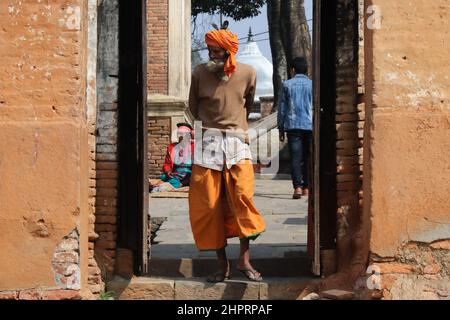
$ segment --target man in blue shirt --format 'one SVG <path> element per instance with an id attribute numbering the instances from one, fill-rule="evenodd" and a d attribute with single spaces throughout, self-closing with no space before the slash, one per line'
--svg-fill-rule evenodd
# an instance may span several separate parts
<path id="1" fill-rule="evenodd" d="M 312 135 L 312 81 L 307 77 L 308 67 L 306 59 L 301 57 L 297 57 L 292 62 L 290 72 L 292 78 L 284 82 L 280 98 L 278 114 L 278 126 L 280 133 L 280 141 L 284 142 L 286 132 L 287 134 L 288 142 L 291 160 L 291 168 L 294 191 L 293 199 L 300 199 L 302 195 L 308 195 L 308 174 L 309 158 Z"/>

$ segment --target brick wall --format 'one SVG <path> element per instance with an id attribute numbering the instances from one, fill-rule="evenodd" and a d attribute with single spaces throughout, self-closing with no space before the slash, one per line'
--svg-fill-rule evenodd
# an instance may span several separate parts
<path id="1" fill-rule="evenodd" d="M 167 147 L 171 142 L 170 138 L 171 134 L 171 117 L 148 117 L 148 141 L 149 145 L 148 149 L 149 157 L 149 179 L 156 179 L 160 176 L 164 162 Z"/>
<path id="2" fill-rule="evenodd" d="M 148 43 L 148 83 L 149 93 L 168 94 L 168 0 L 154 0 L 148 2 L 147 15 L 147 23 L 148 27 L 147 31 Z"/>
<path id="3" fill-rule="evenodd" d="M 90 274 L 91 286 L 96 290 L 104 288 L 100 275 L 106 280 L 113 274 L 116 252 L 116 232 L 118 184 L 118 158 L 117 154 L 118 134 L 118 103 L 119 45 L 119 0 L 102 1 L 98 9 L 99 15 L 98 63 L 97 74 L 97 100 L 98 106 L 97 110 L 96 153 L 96 208 L 95 231 L 96 235 L 94 259 L 90 260 L 90 269 L 94 274 Z M 98 268 L 94 265 L 96 261 Z"/>
<path id="4" fill-rule="evenodd" d="M 358 1 L 339 1 L 337 11 L 337 27 L 336 88 L 336 122 L 337 140 L 336 144 L 337 168 L 337 238 L 339 261 L 338 269 L 343 270 L 349 267 L 351 258 L 350 249 L 359 225 L 359 217 L 361 213 L 359 199 L 359 193 L 362 187 L 362 134 L 364 115 L 363 105 L 358 105 L 358 55 L 356 54 L 358 46 L 358 31 L 355 24 L 358 18 L 357 11 Z"/>
<path id="5" fill-rule="evenodd" d="M 96 209 L 95 232 L 99 235 L 95 243 L 95 259 L 98 263 L 103 276 L 109 276 L 113 273 L 116 243 L 116 228 L 118 185 L 117 130 L 117 103 L 105 103 L 99 106 L 97 129 L 97 153 L 96 176 L 97 183 L 96 202 Z M 93 280 L 98 280 L 98 275 L 93 275 Z"/>
<path id="6" fill-rule="evenodd" d="M 450 256 L 450 240 L 442 240 L 429 244 L 417 242 L 410 242 L 405 244 L 400 247 L 394 257 L 382 257 L 372 254 L 370 258 L 372 263 L 371 266 L 379 278 L 374 278 L 374 284 L 378 285 L 383 299 L 426 300 L 450 300 Z"/>

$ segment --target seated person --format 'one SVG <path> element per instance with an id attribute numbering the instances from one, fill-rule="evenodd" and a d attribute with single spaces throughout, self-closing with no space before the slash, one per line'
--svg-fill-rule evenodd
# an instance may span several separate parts
<path id="1" fill-rule="evenodd" d="M 163 172 L 160 177 L 161 183 L 150 187 L 152 193 L 156 192 L 167 191 L 180 188 L 189 185 L 194 154 L 194 132 L 192 126 L 186 123 L 177 123 L 177 130 L 178 142 L 170 144 L 167 149 L 165 160 L 163 167 Z"/>

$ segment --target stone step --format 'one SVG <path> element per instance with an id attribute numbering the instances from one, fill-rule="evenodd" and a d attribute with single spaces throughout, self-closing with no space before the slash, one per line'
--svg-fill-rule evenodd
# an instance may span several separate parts
<path id="1" fill-rule="evenodd" d="M 296 300 L 308 284 L 321 280 L 310 277 L 280 278 L 275 278 L 267 277 L 261 282 L 254 282 L 239 278 L 218 283 L 207 283 L 204 278 L 191 278 L 193 279 L 174 278 L 136 277 L 132 279 L 127 279 L 116 277 L 107 283 L 107 292 L 113 293 L 114 298 L 118 300 Z"/>
<path id="2" fill-rule="evenodd" d="M 154 277 L 173 277 L 188 278 L 205 277 L 213 273 L 217 270 L 217 260 L 213 258 L 196 258 L 166 259 L 152 258 L 149 262 L 149 274 Z M 311 274 L 310 269 L 310 263 L 306 254 L 295 257 L 275 258 L 257 258 L 251 260 L 253 266 L 257 270 L 265 277 L 295 277 L 308 276 Z M 235 276 L 240 272 L 236 270 L 237 260 L 231 258 L 232 271 L 232 275 Z"/>

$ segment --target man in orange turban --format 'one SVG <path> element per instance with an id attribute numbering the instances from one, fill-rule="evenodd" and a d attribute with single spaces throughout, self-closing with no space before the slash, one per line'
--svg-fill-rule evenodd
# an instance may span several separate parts
<path id="1" fill-rule="evenodd" d="M 237 36 L 230 31 L 221 29 L 222 30 L 214 30 L 209 32 L 205 35 L 205 39 L 210 55 L 210 59 L 209 65 L 217 65 L 221 68 L 223 62 L 223 70 L 226 77 L 230 78 L 232 74 L 236 71 L 237 66 L 236 57 L 238 50 L 239 45 Z M 222 54 L 225 49 L 225 56 L 221 55 Z"/>
<path id="2" fill-rule="evenodd" d="M 196 121 L 196 132 L 200 134 L 201 138 L 196 137 L 196 148 L 200 148 L 200 156 L 195 152 L 189 191 L 189 213 L 192 230 L 197 247 L 201 250 L 215 250 L 218 258 L 219 270 L 206 279 L 211 282 L 219 282 L 230 278 L 230 264 L 225 251 L 228 238 L 240 237 L 240 254 L 236 268 L 245 274 L 248 279 L 255 281 L 262 281 L 262 275 L 253 268 L 250 262 L 249 243 L 257 238 L 265 229 L 265 222 L 253 203 L 254 185 L 254 175 L 251 153 L 246 132 L 248 128 L 247 117 L 249 107 L 253 104 L 256 85 L 256 71 L 251 66 L 235 62 L 238 49 L 238 40 L 236 35 L 227 30 L 221 29 L 207 33 L 205 39 L 208 46 L 210 62 L 195 67 L 192 77 L 189 99 L 189 108 Z M 197 127 L 201 120 L 201 130 Z M 207 150 L 215 150 L 208 154 Z"/>

